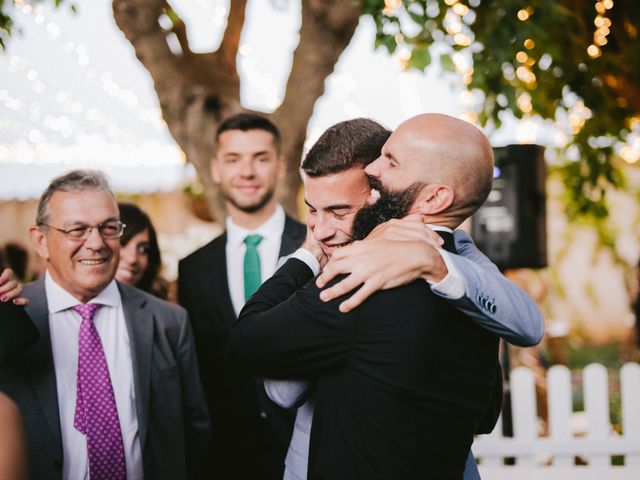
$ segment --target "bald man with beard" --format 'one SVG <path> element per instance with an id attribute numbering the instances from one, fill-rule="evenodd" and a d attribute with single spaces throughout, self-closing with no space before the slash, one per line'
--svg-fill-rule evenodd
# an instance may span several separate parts
<path id="1" fill-rule="evenodd" d="M 497 363 L 497 337 L 474 324 L 438 296 L 425 294 L 423 282 L 415 281 L 401 288 L 374 294 L 359 307 L 342 316 L 337 309 L 342 299 L 326 303 L 319 300 L 319 290 L 310 279 L 314 273 L 303 263 L 292 258 L 262 287 L 247 305 L 232 333 L 232 351 L 240 365 L 264 376 L 316 378 L 316 409 L 311 440 L 310 478 L 460 478 L 473 435 L 488 408 L 495 385 L 495 370 Z M 380 200 L 357 215 L 353 230 L 364 235 L 379 221 L 413 212 L 419 214 L 424 222 L 449 229 L 444 245 L 454 249 L 450 229 L 454 229 L 483 202 L 491 187 L 492 153 L 483 135 L 469 124 L 440 116 L 419 116 L 402 124 L 386 143 L 375 171 L 382 180 L 392 168 L 396 172 L 395 189 L 379 188 Z M 308 223 L 321 248 L 308 244 L 309 249 L 316 252 L 318 261 L 344 242 L 345 228 L 332 230 L 321 224 L 319 213 L 336 206 L 325 196 L 329 187 L 340 184 L 346 192 L 360 191 L 365 177 L 352 170 L 305 180 L 307 202 L 315 214 Z M 436 161 L 449 163 L 448 168 L 433 168 L 435 143 L 445 141 L 441 126 L 451 127 L 452 134 L 462 145 L 449 150 L 461 159 L 440 156 Z M 424 139 L 434 132 L 431 142 Z M 404 142 L 399 150 L 398 137 Z"/>

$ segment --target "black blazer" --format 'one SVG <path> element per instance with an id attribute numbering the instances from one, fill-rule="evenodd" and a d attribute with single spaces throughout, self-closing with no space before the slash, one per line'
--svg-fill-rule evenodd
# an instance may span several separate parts
<path id="1" fill-rule="evenodd" d="M 233 328 L 230 340 L 231 356 L 238 367 L 254 374 L 278 378 L 310 378 L 316 380 L 316 403 L 310 446 L 309 479 L 448 479 L 461 478 L 474 433 L 490 406 L 495 384 L 498 355 L 498 338 L 480 327 L 428 290 L 424 281 L 416 281 L 403 287 L 375 293 L 358 308 L 347 314 L 339 313 L 338 306 L 344 297 L 328 303 L 321 302 L 309 268 L 298 259 L 290 259 L 250 299 Z"/>
<path id="2" fill-rule="evenodd" d="M 211 468 L 221 478 L 247 479 L 260 478 L 281 480 L 284 467 L 284 460 L 291 435 L 294 417 L 294 413 L 280 408 L 268 400 L 261 380 L 240 374 L 229 365 L 226 355 L 229 331 L 236 318 L 228 288 L 225 250 L 227 238 L 226 232 L 179 262 L 178 293 L 179 303 L 188 310 L 194 334 L 201 378 L 207 400 L 212 425 Z M 290 254 L 303 243 L 307 227 L 286 216 L 280 251 L 281 256 Z"/>

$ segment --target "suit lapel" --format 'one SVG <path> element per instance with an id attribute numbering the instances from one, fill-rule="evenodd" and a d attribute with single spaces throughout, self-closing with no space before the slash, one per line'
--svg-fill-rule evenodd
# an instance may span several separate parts
<path id="1" fill-rule="evenodd" d="M 214 300 L 219 306 L 226 324 L 230 327 L 236 321 L 236 316 L 230 294 L 228 283 L 226 257 L 226 249 L 227 235 L 226 232 L 220 237 L 220 241 L 212 251 L 211 266 L 211 273 L 203 276 L 201 280 L 210 284 L 208 290 L 214 294 Z"/>
<path id="2" fill-rule="evenodd" d="M 440 230 L 436 230 L 436 233 L 438 233 L 444 241 L 443 248 L 447 251 L 456 254 L 457 250 L 455 246 L 454 236 L 451 232 Z"/>
<path id="3" fill-rule="evenodd" d="M 29 358 L 27 362 L 29 374 L 35 393 L 54 439 L 57 444 L 61 447 L 61 431 L 56 382 L 51 343 L 47 301 L 44 280 L 40 279 L 25 289 L 25 295 L 29 300 L 29 306 L 25 309 L 40 332 L 40 339 L 29 353 Z"/>
<path id="4" fill-rule="evenodd" d="M 302 225 L 298 223 L 288 216 L 286 216 L 279 255 L 281 257 L 291 254 L 302 245 L 306 234 L 306 228 Z"/>
<path id="5" fill-rule="evenodd" d="M 119 290 L 121 294 L 124 316 L 130 341 L 137 415 L 139 436 L 142 450 L 144 450 L 149 425 L 150 372 L 152 356 L 154 332 L 154 316 L 146 307 L 146 299 L 134 289 L 118 283 Z"/>

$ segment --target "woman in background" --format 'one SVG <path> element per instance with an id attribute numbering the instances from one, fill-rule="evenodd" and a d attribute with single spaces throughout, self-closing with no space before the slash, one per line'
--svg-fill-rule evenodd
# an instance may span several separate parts
<path id="1" fill-rule="evenodd" d="M 115 279 L 123 283 L 135 286 L 156 296 L 166 299 L 168 295 L 166 283 L 159 275 L 161 264 L 161 258 L 155 230 L 147 214 L 134 204 L 119 202 L 120 219 L 126 226 L 120 241 L 121 246 L 120 259 Z"/>

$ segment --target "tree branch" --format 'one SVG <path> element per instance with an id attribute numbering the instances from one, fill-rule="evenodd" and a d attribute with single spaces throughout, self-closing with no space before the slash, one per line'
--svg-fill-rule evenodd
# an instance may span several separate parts
<path id="1" fill-rule="evenodd" d="M 165 0 L 113 0 L 112 5 L 115 22 L 134 48 L 137 57 L 151 75 L 157 91 L 160 97 L 162 92 L 169 92 L 172 86 L 183 82 L 184 78 L 181 59 L 173 54 L 170 50 L 166 40 L 166 34 L 159 25 L 158 19 L 163 12 Z M 161 105 L 164 100 L 160 98 Z"/>
<path id="2" fill-rule="evenodd" d="M 217 52 L 227 67 L 235 71 L 236 67 L 236 57 L 240 41 L 241 34 L 245 19 L 245 15 L 247 0 L 233 0 L 229 2 L 230 4 L 230 9 L 227 21 L 227 26 L 225 30 L 224 35 L 219 48 Z"/>
<path id="3" fill-rule="evenodd" d="M 272 117 L 283 133 L 283 151 L 287 159 L 287 175 L 284 183 L 279 190 L 283 204 L 289 213 L 295 214 L 297 193 L 300 185 L 299 165 L 306 134 L 307 124 L 316 101 L 324 92 L 326 79 L 333 71 L 338 59 L 351 40 L 358 23 L 360 12 L 360 2 L 333 0 L 302 0 L 302 23 L 300 31 L 300 41 L 294 53 L 291 72 L 287 83 L 285 96 L 281 105 Z"/>
<path id="4" fill-rule="evenodd" d="M 192 52 L 189 46 L 188 38 L 185 23 L 178 15 L 168 2 L 165 0 L 164 5 L 164 10 L 171 19 L 172 21 L 172 27 L 171 31 L 175 34 L 178 39 L 184 57 L 192 55 Z"/>

